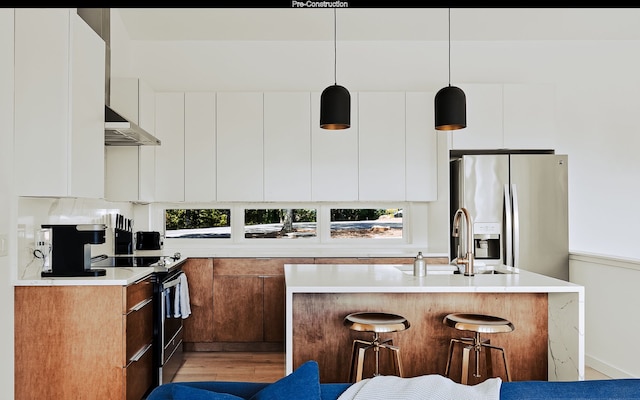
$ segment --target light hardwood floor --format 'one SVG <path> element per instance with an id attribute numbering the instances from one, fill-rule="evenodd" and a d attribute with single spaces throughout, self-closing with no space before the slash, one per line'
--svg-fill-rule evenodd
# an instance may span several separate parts
<path id="1" fill-rule="evenodd" d="M 254 353 L 236 352 L 185 352 L 185 361 L 174 378 L 172 382 L 201 381 L 233 381 L 256 382 L 274 382 L 285 376 L 285 358 L 284 353 L 258 352 Z"/>
<path id="2" fill-rule="evenodd" d="M 201 381 L 208 381 L 212 380 L 221 381 L 270 382 L 274 382 L 285 376 L 285 353 L 272 353 L 268 352 L 260 353 L 230 352 L 186 352 L 184 363 L 175 376 L 172 382 Z M 589 367 L 585 367 L 585 380 L 607 379 L 611 378 Z"/>

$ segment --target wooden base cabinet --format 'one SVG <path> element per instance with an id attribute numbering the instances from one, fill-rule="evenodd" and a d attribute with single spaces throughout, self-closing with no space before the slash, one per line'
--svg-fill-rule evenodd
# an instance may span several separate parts
<path id="1" fill-rule="evenodd" d="M 140 400 L 153 385 L 153 282 L 148 278 L 126 287 L 118 286 L 19 286 L 15 288 L 15 399 L 115 399 Z"/>
<path id="2" fill-rule="evenodd" d="M 184 351 L 280 351 L 284 350 L 285 332 L 285 293 L 284 264 L 413 264 L 414 257 L 374 258 L 343 257 L 337 258 L 327 257 L 315 258 L 311 257 L 277 258 L 189 258 L 182 267 L 188 278 L 192 315 L 184 321 Z M 447 264 L 449 259 L 430 257 L 425 260 L 429 264 Z"/>
<path id="3" fill-rule="evenodd" d="M 185 351 L 280 351 L 284 350 L 285 330 L 285 294 L 284 265 L 295 263 L 313 263 L 313 258 L 217 258 L 213 259 L 189 259 L 183 268 L 188 277 L 192 314 L 185 322 Z"/>

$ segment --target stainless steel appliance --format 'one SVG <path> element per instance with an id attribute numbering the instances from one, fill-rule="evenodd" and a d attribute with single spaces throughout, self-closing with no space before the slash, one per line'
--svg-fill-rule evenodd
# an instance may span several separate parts
<path id="1" fill-rule="evenodd" d="M 123 267 L 127 268 L 144 267 L 155 267 L 154 276 L 154 338 L 153 342 L 154 352 L 154 382 L 156 386 L 171 381 L 184 361 L 182 340 L 183 336 L 183 317 L 175 315 L 176 303 L 176 290 L 182 274 L 184 274 L 177 254 L 173 257 L 149 256 L 117 256 L 113 257 L 101 256 L 95 257 L 92 265 L 102 267 Z"/>
<path id="2" fill-rule="evenodd" d="M 183 351 L 183 320 L 181 316 L 176 314 L 175 310 L 177 306 L 177 297 L 176 290 L 181 281 L 181 276 L 185 273 L 181 270 L 176 270 L 159 279 L 156 289 L 158 290 L 156 297 L 159 301 L 159 312 L 157 315 L 158 337 L 157 358 L 158 362 L 157 377 L 159 385 L 166 383 L 171 382 L 184 360 Z"/>
<path id="3" fill-rule="evenodd" d="M 568 226 L 567 155 L 556 155 L 554 150 L 501 150 L 451 150 L 450 155 L 450 223 L 453 224 L 453 216 L 456 210 L 463 207 L 467 209 L 473 222 L 473 254 L 477 265 L 483 262 L 488 265 L 502 264 L 565 280 L 569 279 L 568 264 Z M 461 237 L 452 237 L 450 248 L 451 259 L 457 258 Z"/>

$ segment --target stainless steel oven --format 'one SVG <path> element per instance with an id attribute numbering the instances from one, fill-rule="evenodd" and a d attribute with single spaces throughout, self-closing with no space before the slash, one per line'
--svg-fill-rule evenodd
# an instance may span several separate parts
<path id="1" fill-rule="evenodd" d="M 180 269 L 164 274 L 156 274 L 157 282 L 156 289 L 156 304 L 159 306 L 156 314 L 157 322 L 156 343 L 157 377 L 158 385 L 171 382 L 184 360 L 182 340 L 183 340 L 183 319 L 179 312 L 179 289 L 181 277 L 185 273 Z"/>

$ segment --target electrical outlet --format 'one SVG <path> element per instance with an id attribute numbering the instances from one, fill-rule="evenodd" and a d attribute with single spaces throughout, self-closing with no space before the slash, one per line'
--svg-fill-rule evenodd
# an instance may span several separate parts
<path id="1" fill-rule="evenodd" d="M 8 235 L 6 234 L 0 234 L 0 257 L 9 255 L 8 254 Z"/>

